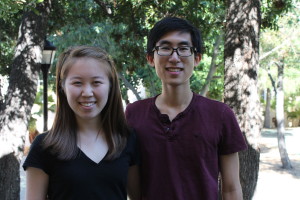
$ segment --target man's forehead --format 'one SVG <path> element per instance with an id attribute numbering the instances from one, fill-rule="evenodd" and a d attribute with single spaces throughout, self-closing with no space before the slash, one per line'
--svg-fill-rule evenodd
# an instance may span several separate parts
<path id="1" fill-rule="evenodd" d="M 192 43 L 191 38 L 191 34 L 189 32 L 177 31 L 173 31 L 168 33 L 167 33 L 164 35 L 158 40 L 156 44 L 160 45 L 164 44 L 168 44 L 187 45 L 191 45 Z"/>

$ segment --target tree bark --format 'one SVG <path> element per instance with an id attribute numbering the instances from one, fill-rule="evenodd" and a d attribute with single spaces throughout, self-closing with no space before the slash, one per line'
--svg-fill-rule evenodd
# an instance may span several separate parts
<path id="1" fill-rule="evenodd" d="M 278 146 L 282 164 L 283 169 L 292 169 L 292 167 L 286 148 L 284 132 L 285 132 L 284 117 L 284 97 L 283 84 L 284 70 L 284 66 L 283 62 L 279 62 L 281 63 L 276 63 L 276 64 L 278 68 L 278 77 L 277 86 L 276 105 L 276 112 L 277 128 Z"/>
<path id="2" fill-rule="evenodd" d="M 225 78 L 224 82 L 225 86 L 224 93 L 224 100 L 234 111 L 236 115 L 242 131 L 248 145 L 248 149 L 239 153 L 240 167 L 240 178 L 243 191 L 243 200 L 251 200 L 253 196 L 257 183 L 259 168 L 259 160 L 260 156 L 258 140 L 260 136 L 261 126 L 262 122 L 260 109 L 260 105 L 257 86 L 257 73 L 259 65 L 259 38 L 261 18 L 260 4 L 260 0 L 240 0 L 230 1 L 227 1 L 227 8 L 225 42 L 224 58 L 225 62 Z"/>
<path id="3" fill-rule="evenodd" d="M 2 85 L 2 81 L 0 77 L 0 112 L 2 110 L 3 104 L 3 96 L 1 91 Z"/>
<path id="4" fill-rule="evenodd" d="M 19 30 L 19 36 L 15 51 L 15 55 L 12 64 L 12 69 L 10 74 L 8 90 L 1 110 L 0 111 L 0 156 L 0 189 L 0 200 L 16 200 L 20 198 L 20 182 L 19 173 L 20 161 L 23 155 L 23 151 L 25 140 L 25 136 L 27 131 L 27 127 L 30 117 L 31 109 L 33 105 L 36 94 L 38 77 L 42 55 L 42 51 L 46 34 L 47 23 L 47 19 L 50 12 L 50 0 L 44 0 L 43 3 L 37 4 L 36 9 L 37 12 L 31 11 L 25 12 L 22 19 Z"/>
<path id="5" fill-rule="evenodd" d="M 271 93 L 269 88 L 267 88 L 267 95 L 266 102 L 265 113 L 264 124 L 264 128 L 271 128 Z"/>

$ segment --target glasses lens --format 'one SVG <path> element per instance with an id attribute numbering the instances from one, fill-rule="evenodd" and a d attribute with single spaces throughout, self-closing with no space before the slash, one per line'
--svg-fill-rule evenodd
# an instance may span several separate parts
<path id="1" fill-rule="evenodd" d="M 174 48 L 166 46 L 158 46 L 155 48 L 157 51 L 158 55 L 164 56 L 168 56 L 172 55 L 172 54 L 175 50 L 176 52 L 179 56 L 186 57 L 191 56 L 192 54 L 192 48 L 188 46 L 180 47 L 174 49 Z"/>
<path id="2" fill-rule="evenodd" d="M 190 56 L 191 54 L 191 48 L 189 47 L 179 47 L 177 50 L 178 54 L 181 56 Z"/>
<path id="3" fill-rule="evenodd" d="M 173 50 L 171 47 L 167 47 L 161 46 L 162 47 L 158 47 L 157 51 L 159 55 L 166 56 L 168 56 L 172 54 Z"/>

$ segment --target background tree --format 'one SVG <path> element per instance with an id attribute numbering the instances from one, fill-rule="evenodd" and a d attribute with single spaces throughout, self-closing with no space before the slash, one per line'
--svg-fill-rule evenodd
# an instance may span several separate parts
<path id="1" fill-rule="evenodd" d="M 300 48 L 298 39 L 300 35 L 300 29 L 298 15 L 299 17 L 300 9 L 296 7 L 278 22 L 278 29 L 273 31 L 266 31 L 262 37 L 262 52 L 267 51 L 261 58 L 261 64 L 263 69 L 267 72 L 274 92 L 276 99 L 275 103 L 278 146 L 283 169 L 291 169 L 292 165 L 287 152 L 287 148 L 285 142 L 285 138 L 284 134 L 285 130 L 285 112 L 289 118 L 290 113 L 297 113 L 297 109 L 295 103 L 293 106 L 293 101 L 298 94 L 300 96 L 298 89 L 300 86 L 297 80 L 297 76 L 295 73 L 295 69 L 300 69 L 300 64 L 297 57 L 298 57 L 297 52 L 299 52 Z M 286 81 L 289 85 L 288 89 L 284 89 L 283 85 Z M 264 86 L 268 84 L 260 84 Z M 293 116 L 297 118 L 297 115 Z M 287 98 L 283 97 L 287 96 Z"/>
<path id="2" fill-rule="evenodd" d="M 283 59 L 278 63 L 276 63 L 278 70 L 277 84 L 276 95 L 276 112 L 277 128 L 278 146 L 280 154 L 282 164 L 284 169 L 291 169 L 292 167 L 290 160 L 287 153 L 285 140 L 284 133 L 285 129 L 284 120 L 284 93 L 283 86 L 284 68 L 284 64 Z"/>
<path id="3" fill-rule="evenodd" d="M 20 180 L 19 175 L 20 161 L 22 157 L 26 132 L 32 106 L 35 98 L 38 76 L 45 36 L 46 34 L 47 17 L 50 11 L 50 0 L 42 3 L 38 4 L 35 11 L 30 10 L 24 13 L 19 30 L 19 36 L 14 55 L 14 59 L 11 66 L 10 76 L 8 90 L 1 110 L 0 111 L 0 144 L 1 148 L 0 155 L 0 199 L 8 200 L 15 199 L 19 199 L 20 187 Z"/>
<path id="4" fill-rule="evenodd" d="M 267 88 L 267 93 L 266 102 L 265 111 L 264 126 L 262 127 L 267 128 L 271 128 L 271 93 L 270 88 Z"/>
<path id="5" fill-rule="evenodd" d="M 258 176 L 259 164 L 259 158 L 258 137 L 260 136 L 261 122 L 261 118 L 260 107 L 257 84 L 258 79 L 259 59 L 259 47 L 260 27 L 266 28 L 268 27 L 275 28 L 277 27 L 275 20 L 289 9 L 294 1 L 262 1 L 263 6 L 259 0 L 255 0 L 245 1 L 239 0 L 237 1 L 227 1 L 227 13 L 226 22 L 225 45 L 224 53 L 225 67 L 225 78 L 224 83 L 225 87 L 224 98 L 225 103 L 229 104 L 234 110 L 237 116 L 241 129 L 245 136 L 249 148 L 245 151 L 240 153 L 240 165 L 241 169 L 240 174 L 244 198 L 245 200 L 252 199 L 256 186 Z M 263 16 L 261 12 L 263 10 Z"/>
<path id="6" fill-rule="evenodd" d="M 251 200 L 255 190 L 258 176 L 259 166 L 259 154 L 258 138 L 260 134 L 261 118 L 260 107 L 257 86 L 257 75 L 259 56 L 259 35 L 261 19 L 260 2 L 259 0 L 253 0 L 241 1 L 228 1 L 227 7 L 228 11 L 227 10 L 225 41 L 224 57 L 225 63 L 225 82 L 224 101 L 234 109 L 242 131 L 245 136 L 246 141 L 248 145 L 248 149 L 239 153 L 240 161 L 240 175 L 243 192 L 243 200 Z"/>

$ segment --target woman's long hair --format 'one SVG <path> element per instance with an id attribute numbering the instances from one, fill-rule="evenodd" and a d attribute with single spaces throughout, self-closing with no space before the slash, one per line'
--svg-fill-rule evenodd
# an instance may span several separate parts
<path id="1" fill-rule="evenodd" d="M 110 89 L 107 103 L 99 115 L 101 115 L 99 123 L 101 124 L 108 146 L 108 152 L 106 159 L 111 160 L 119 156 L 126 145 L 127 137 L 129 133 L 125 118 L 120 89 L 118 78 L 114 62 L 106 52 L 100 48 L 88 46 L 77 46 L 70 48 L 61 54 L 56 65 L 56 88 L 57 100 L 56 111 L 53 125 L 46 137 L 44 141 L 44 148 L 49 149 L 51 153 L 55 155 L 60 159 L 67 160 L 75 158 L 78 152 L 77 141 L 77 125 L 75 115 L 68 103 L 66 95 L 63 88 L 69 70 L 77 59 L 86 57 L 95 59 L 103 62 L 107 62 L 109 67 L 107 71 L 110 84 Z"/>

